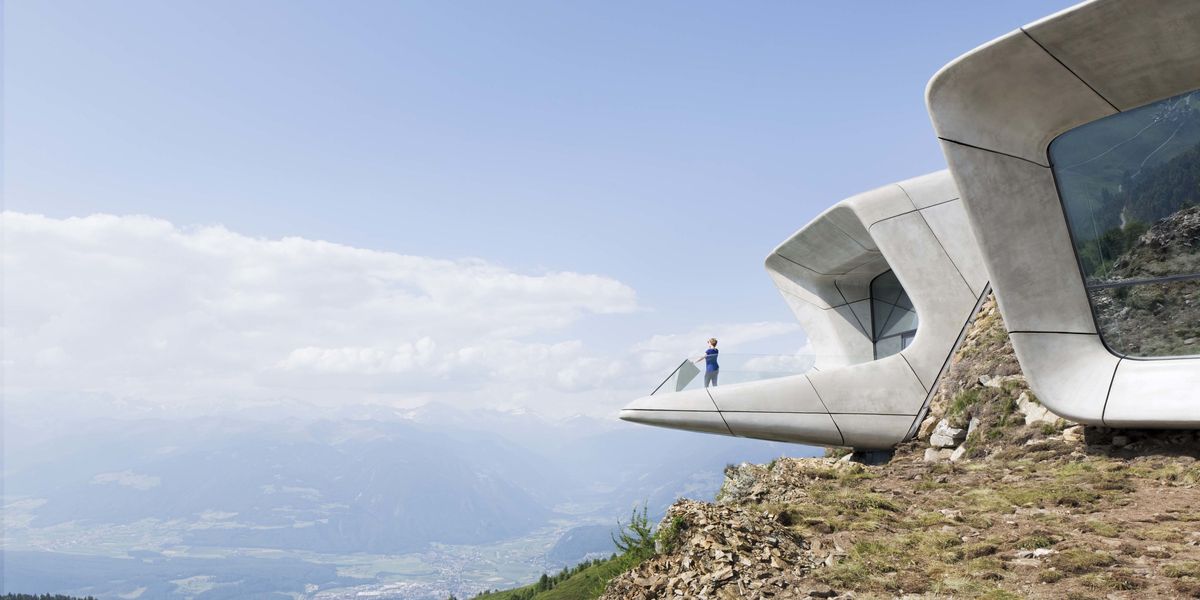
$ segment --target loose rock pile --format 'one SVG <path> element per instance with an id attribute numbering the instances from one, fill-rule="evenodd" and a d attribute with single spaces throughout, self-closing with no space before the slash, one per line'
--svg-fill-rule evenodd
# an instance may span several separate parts
<path id="1" fill-rule="evenodd" d="M 837 592 L 826 589 L 810 589 L 813 583 L 803 577 L 820 562 L 809 552 L 807 542 L 791 531 L 771 512 L 732 505 L 715 505 L 682 499 L 670 508 L 660 527 L 669 533 L 662 542 L 667 547 L 635 569 L 613 579 L 602 600 L 644 600 L 676 597 L 725 599 L 835 597 Z"/>
<path id="2" fill-rule="evenodd" d="M 746 463 L 728 466 L 725 471 L 725 481 L 717 498 L 718 504 L 786 503 L 802 502 L 809 498 L 805 488 L 806 484 L 817 479 L 829 479 L 833 474 L 832 469 L 863 470 L 860 465 L 828 458 L 805 461 L 781 460 L 769 465 L 759 465 Z"/>

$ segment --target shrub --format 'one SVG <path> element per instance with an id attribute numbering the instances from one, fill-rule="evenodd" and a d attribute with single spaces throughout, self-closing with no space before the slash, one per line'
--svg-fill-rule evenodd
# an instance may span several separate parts
<path id="1" fill-rule="evenodd" d="M 631 554 L 640 558 L 651 556 L 655 551 L 655 539 L 653 527 L 648 517 L 647 507 L 644 503 L 640 511 L 636 507 L 632 509 L 630 521 L 626 523 L 622 523 L 618 520 L 619 531 L 611 536 L 614 543 L 621 552 Z"/>

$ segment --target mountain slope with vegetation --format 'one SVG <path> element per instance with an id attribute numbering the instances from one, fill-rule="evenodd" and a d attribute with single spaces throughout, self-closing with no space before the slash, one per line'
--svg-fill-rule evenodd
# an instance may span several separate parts
<path id="1" fill-rule="evenodd" d="M 853 458 L 781 459 L 765 465 L 728 466 L 724 486 L 713 504 L 684 499 L 673 505 L 651 538 L 656 550 L 610 581 L 602 594 L 583 593 L 560 597 L 623 600 L 682 597 L 733 598 L 1030 598 L 1079 599 L 1200 597 L 1200 447 L 1195 432 L 1113 430 L 1072 424 L 1048 412 L 1025 383 L 993 300 L 982 308 L 932 402 L 930 414 L 914 440 L 901 446 L 888 464 L 869 467 Z M 550 598 L 543 592 L 520 598 Z"/>
<path id="2" fill-rule="evenodd" d="M 901 447 L 887 465 L 867 466 L 844 459 L 782 459 L 771 464 L 731 466 L 715 509 L 736 510 L 772 527 L 748 545 L 745 539 L 713 539 L 709 526 L 692 523 L 693 503 L 678 502 L 667 515 L 679 543 L 614 580 L 603 597 L 608 600 L 672 597 L 677 594 L 723 598 L 773 597 L 880 598 L 904 597 L 1007 598 L 1093 598 L 1200 597 L 1200 451 L 1194 431 L 1120 431 L 1075 425 L 1053 415 L 1040 405 L 1022 376 L 993 300 L 983 306 L 940 386 L 917 438 Z M 797 541 L 798 550 L 768 559 L 764 549 L 783 539 Z"/>

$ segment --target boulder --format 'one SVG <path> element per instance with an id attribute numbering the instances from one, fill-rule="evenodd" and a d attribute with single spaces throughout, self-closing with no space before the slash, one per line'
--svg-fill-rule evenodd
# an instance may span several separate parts
<path id="1" fill-rule="evenodd" d="M 980 384 L 986 387 L 993 388 L 1003 388 L 1005 383 L 1012 382 L 1025 385 L 1027 381 L 1023 375 L 1007 375 L 994 377 L 983 375 L 979 379 Z"/>
<path id="2" fill-rule="evenodd" d="M 966 429 L 952 427 L 946 419 L 942 419 L 937 424 L 930 438 L 930 445 L 936 448 L 947 448 L 957 446 L 960 442 L 966 438 L 967 433 Z"/>
<path id="3" fill-rule="evenodd" d="M 1025 425 L 1032 425 L 1040 423 L 1044 423 L 1053 425 L 1057 423 L 1059 417 L 1050 411 L 1039 402 L 1031 398 L 1027 392 L 1022 392 L 1017 401 L 1017 407 L 1019 412 L 1024 416 Z"/>
<path id="4" fill-rule="evenodd" d="M 938 421 L 936 417 L 932 416 L 927 416 L 922 422 L 918 430 L 918 434 L 917 435 L 918 439 L 926 439 L 931 435 Z"/>
<path id="5" fill-rule="evenodd" d="M 1063 430 L 1062 434 L 1064 441 L 1071 443 L 1081 442 L 1084 438 L 1084 426 L 1080 425 L 1073 425 L 1075 426 L 1068 427 Z"/>
<path id="6" fill-rule="evenodd" d="M 969 437 L 974 430 L 978 427 L 981 422 L 978 417 L 972 416 L 968 424 L 967 429 L 967 437 Z"/>

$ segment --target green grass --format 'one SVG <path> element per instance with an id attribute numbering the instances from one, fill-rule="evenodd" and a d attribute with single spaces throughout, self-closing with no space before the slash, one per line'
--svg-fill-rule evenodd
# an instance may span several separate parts
<path id="1" fill-rule="evenodd" d="M 1094 533 L 1106 537 L 1114 538 L 1119 536 L 1120 528 L 1114 524 L 1097 520 L 1091 520 L 1084 523 L 1085 529 Z"/>
<path id="2" fill-rule="evenodd" d="M 609 581 L 618 575 L 637 566 L 643 559 L 627 553 L 600 562 L 587 567 L 562 581 L 549 590 L 536 591 L 537 584 L 501 591 L 480 594 L 474 598 L 480 600 L 590 600 L 600 597 Z"/>
<path id="3" fill-rule="evenodd" d="M 641 560 L 628 555 L 622 555 L 608 561 L 592 566 L 569 578 L 554 588 L 535 596 L 533 600 L 588 600 L 598 598 L 603 592 L 609 581 L 618 575 L 640 564 Z"/>
<path id="4" fill-rule="evenodd" d="M 982 398 L 983 395 L 980 388 L 972 388 L 962 391 L 954 396 L 950 405 L 945 412 L 945 417 L 952 421 L 966 413 L 968 409 L 978 403 Z"/>

